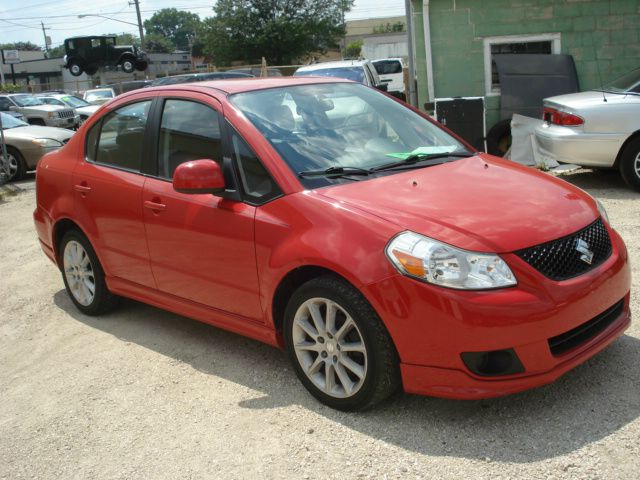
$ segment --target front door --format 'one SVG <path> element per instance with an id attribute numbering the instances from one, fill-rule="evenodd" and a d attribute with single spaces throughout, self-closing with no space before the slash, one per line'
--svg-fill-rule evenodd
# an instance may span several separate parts
<path id="1" fill-rule="evenodd" d="M 144 219 L 153 272 L 159 291 L 221 310 L 253 319 L 263 321 L 260 305 L 254 241 L 254 225 L 255 207 L 241 202 L 230 201 L 208 194 L 182 194 L 173 189 L 171 181 L 175 168 L 183 162 L 207 158 L 221 163 L 223 156 L 220 114 L 211 105 L 212 99 L 203 95 L 199 100 L 176 97 L 165 99 L 157 133 L 157 173 L 146 180 L 143 193 Z"/>

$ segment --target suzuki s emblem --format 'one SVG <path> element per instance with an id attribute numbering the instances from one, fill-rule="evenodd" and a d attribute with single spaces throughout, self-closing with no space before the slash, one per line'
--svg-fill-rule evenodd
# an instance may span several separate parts
<path id="1" fill-rule="evenodd" d="M 590 265 L 592 264 L 594 253 L 589 248 L 589 244 L 584 240 L 580 238 L 577 242 L 575 249 L 582 254 L 580 257 L 581 260 Z"/>

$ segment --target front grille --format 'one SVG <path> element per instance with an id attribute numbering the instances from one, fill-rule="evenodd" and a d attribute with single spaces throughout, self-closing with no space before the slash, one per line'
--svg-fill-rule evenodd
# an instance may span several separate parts
<path id="1" fill-rule="evenodd" d="M 62 110 L 57 112 L 59 118 L 70 118 L 74 117 L 74 113 L 73 110 Z"/>
<path id="2" fill-rule="evenodd" d="M 604 330 L 610 325 L 619 317 L 623 310 L 624 304 L 624 300 L 623 299 L 601 314 L 571 330 L 548 340 L 549 345 L 552 355 L 558 356 L 584 343 Z"/>
<path id="3" fill-rule="evenodd" d="M 610 238 L 607 229 L 600 218 L 589 226 L 571 235 L 549 242 L 515 252 L 521 258 L 550 279 L 560 281 L 575 277 L 595 268 L 606 260 L 611 254 L 612 250 Z M 585 241 L 593 255 L 590 263 L 584 260 L 585 254 L 577 249 L 579 240 Z"/>

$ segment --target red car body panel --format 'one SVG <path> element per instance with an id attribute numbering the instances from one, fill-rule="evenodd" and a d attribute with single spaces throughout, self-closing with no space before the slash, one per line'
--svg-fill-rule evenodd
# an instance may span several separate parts
<path id="1" fill-rule="evenodd" d="M 479 398 L 507 394 L 548 383 L 610 344 L 629 324 L 630 271 L 624 242 L 608 225 L 613 251 L 605 262 L 587 273 L 561 283 L 550 280 L 511 252 L 562 237 L 587 226 L 600 216 L 594 201 L 580 189 L 544 174 L 484 154 L 442 165 L 307 191 L 265 138 L 227 99 L 227 94 L 294 84 L 335 83 L 335 79 L 300 78 L 239 79 L 235 80 L 146 89 L 118 97 L 100 110 L 105 113 L 134 100 L 164 96 L 193 98 L 217 108 L 256 153 L 282 190 L 283 196 L 257 207 L 204 194 L 190 195 L 176 192 L 168 181 L 91 164 L 84 160 L 84 136 L 100 115 L 92 116 L 63 149 L 45 156 L 38 166 L 35 226 L 44 252 L 57 264 L 56 229 L 72 220 L 92 242 L 105 271 L 108 287 L 114 292 L 275 345 L 282 346 L 278 319 L 274 318 L 274 296 L 285 276 L 301 267 L 313 266 L 336 272 L 360 290 L 381 317 L 399 354 L 404 388 L 409 392 L 456 398 Z M 385 257 L 385 247 L 393 236 L 408 229 L 467 250 L 500 253 L 518 279 L 517 286 L 487 291 L 467 291 L 447 289 L 402 276 Z M 514 348 L 525 368 L 525 373 L 497 378 L 478 377 L 465 368 L 459 353 Z M 576 327 L 607 309 L 624 298 L 622 314 L 605 330 L 575 349 L 555 358 L 549 350 L 548 339 Z"/>

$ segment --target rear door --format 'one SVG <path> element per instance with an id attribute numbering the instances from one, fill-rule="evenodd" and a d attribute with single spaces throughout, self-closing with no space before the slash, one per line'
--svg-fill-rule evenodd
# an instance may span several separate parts
<path id="1" fill-rule="evenodd" d="M 153 273 L 160 291 L 213 308 L 261 321 L 263 317 L 260 305 L 254 241 L 254 225 L 255 207 L 243 202 L 227 200 L 208 194 L 185 194 L 174 191 L 171 181 L 175 167 L 190 160 L 207 159 L 222 162 L 225 155 L 221 106 L 211 97 L 192 93 L 188 95 L 176 93 L 158 105 L 159 113 L 154 130 L 157 139 L 155 148 L 156 168 L 148 178 L 144 187 L 143 200 L 146 231 Z"/>
<path id="2" fill-rule="evenodd" d="M 106 115 L 92 127 L 87 136 L 84 161 L 79 162 L 73 173 L 73 181 L 75 210 L 79 220 L 90 236 L 95 245 L 107 274 L 145 287 L 156 288 L 151 271 L 142 212 L 142 194 L 145 178 L 141 173 L 144 146 L 147 142 L 146 128 L 152 103 L 151 99 L 136 101 L 121 107 Z"/>

